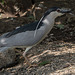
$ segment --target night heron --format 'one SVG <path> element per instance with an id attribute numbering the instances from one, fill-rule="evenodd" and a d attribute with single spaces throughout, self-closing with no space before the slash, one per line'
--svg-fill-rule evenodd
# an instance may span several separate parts
<path id="1" fill-rule="evenodd" d="M 57 17 L 65 14 L 66 13 L 70 13 L 71 10 L 69 9 L 54 7 L 51 8 L 45 12 L 41 19 L 39 21 L 35 21 L 35 22 L 29 24 L 25 24 L 25 25 L 20 27 L 16 29 L 11 32 L 6 33 L 1 36 L 0 37 L 0 50 L 4 50 L 11 47 L 21 46 L 25 46 L 26 48 L 26 49 L 23 54 L 23 55 L 25 58 L 28 63 L 28 61 L 26 57 L 26 52 L 28 51 L 34 46 L 41 42 L 51 30 L 53 28 L 55 19 Z"/>

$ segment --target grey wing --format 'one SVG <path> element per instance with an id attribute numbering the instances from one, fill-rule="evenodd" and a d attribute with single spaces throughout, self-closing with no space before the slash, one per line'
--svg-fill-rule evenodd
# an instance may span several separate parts
<path id="1" fill-rule="evenodd" d="M 43 24 L 41 24 L 38 28 L 37 32 L 36 37 L 34 37 L 34 33 L 36 28 L 36 21 L 34 24 L 30 24 L 32 25 L 27 27 L 29 28 L 25 27 L 27 28 L 24 27 L 22 28 L 26 30 L 23 30 L 21 28 L 21 31 L 19 31 L 20 29 L 16 31 L 16 30 L 8 33 L 3 36 L 1 40 L 2 47 L 3 46 L 31 46 L 35 44 L 39 41 L 41 41 L 39 40 L 43 37 L 44 31 Z"/>
<path id="2" fill-rule="evenodd" d="M 34 45 L 40 41 L 43 36 L 44 32 L 43 30 L 39 30 L 38 32 L 37 30 L 37 33 L 35 37 L 34 36 L 34 31 L 30 31 L 19 33 L 11 37 L 7 38 L 5 38 L 5 42 L 6 46 L 30 46 Z"/>

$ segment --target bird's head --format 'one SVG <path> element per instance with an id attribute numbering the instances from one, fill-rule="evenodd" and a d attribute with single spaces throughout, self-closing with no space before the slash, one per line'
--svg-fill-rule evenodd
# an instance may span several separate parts
<path id="1" fill-rule="evenodd" d="M 51 18 L 51 16 L 55 18 L 59 16 L 61 16 L 67 13 L 70 13 L 71 11 L 71 9 L 65 8 L 53 7 L 51 8 L 45 12 L 44 17 L 49 16 L 49 14 Z"/>

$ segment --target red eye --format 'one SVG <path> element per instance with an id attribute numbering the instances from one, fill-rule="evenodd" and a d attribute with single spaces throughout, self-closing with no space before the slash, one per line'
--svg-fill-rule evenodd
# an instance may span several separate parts
<path id="1" fill-rule="evenodd" d="M 60 12 L 59 8 L 57 11 L 58 12 Z"/>

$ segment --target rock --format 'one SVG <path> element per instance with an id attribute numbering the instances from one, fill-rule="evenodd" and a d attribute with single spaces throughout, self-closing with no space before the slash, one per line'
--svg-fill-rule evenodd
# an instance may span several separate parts
<path id="1" fill-rule="evenodd" d="M 4 67 L 13 66 L 10 64 L 14 64 L 16 60 L 16 55 L 15 50 L 14 50 L 10 48 L 6 48 L 8 49 L 0 50 L 0 69 Z"/>

